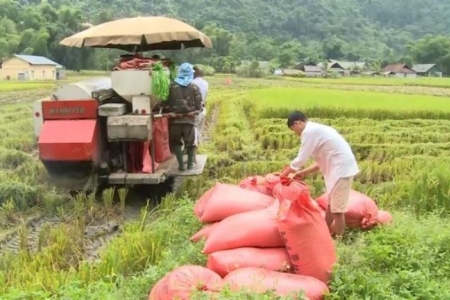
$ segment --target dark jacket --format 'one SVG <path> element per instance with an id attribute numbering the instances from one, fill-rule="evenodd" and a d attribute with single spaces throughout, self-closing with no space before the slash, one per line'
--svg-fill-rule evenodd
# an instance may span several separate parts
<path id="1" fill-rule="evenodd" d="M 185 114 L 193 112 L 202 110 L 202 97 L 199 89 L 196 85 L 192 83 L 185 87 L 181 86 L 175 82 L 171 82 L 170 86 L 169 91 L 168 99 L 165 104 L 166 110 L 168 112 L 179 114 Z M 183 117 L 171 119 L 171 122 L 180 124 L 181 123 L 195 124 L 195 116 L 181 116 Z"/>

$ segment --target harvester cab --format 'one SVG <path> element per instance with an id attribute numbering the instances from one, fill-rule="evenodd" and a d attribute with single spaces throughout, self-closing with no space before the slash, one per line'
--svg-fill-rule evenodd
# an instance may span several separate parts
<path id="1" fill-rule="evenodd" d="M 53 97 L 37 101 L 34 106 L 35 133 L 38 140 L 39 158 L 44 165 L 53 183 L 66 188 L 86 190 L 96 188 L 99 184 L 124 185 L 159 184 L 171 177 L 199 175 L 203 172 L 206 161 L 206 155 L 197 155 L 196 159 L 197 163 L 193 169 L 180 172 L 175 158 L 171 155 L 168 138 L 168 119 L 156 108 L 159 100 L 152 95 L 152 79 L 149 70 L 119 70 L 111 72 L 111 78 L 97 78 L 74 83 L 69 83 L 58 88 Z"/>

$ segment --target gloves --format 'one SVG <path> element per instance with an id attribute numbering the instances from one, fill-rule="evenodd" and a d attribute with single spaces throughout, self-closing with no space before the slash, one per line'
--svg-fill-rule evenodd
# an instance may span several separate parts
<path id="1" fill-rule="evenodd" d="M 166 113 L 162 115 L 164 116 L 162 117 L 171 118 L 176 118 L 178 115 L 175 113 Z"/>
<path id="2" fill-rule="evenodd" d="M 179 118 L 187 116 L 189 117 L 193 117 L 198 113 L 195 111 L 187 113 L 184 114 L 180 114 L 174 113 L 173 112 L 164 114 L 163 116 L 169 118 Z"/>

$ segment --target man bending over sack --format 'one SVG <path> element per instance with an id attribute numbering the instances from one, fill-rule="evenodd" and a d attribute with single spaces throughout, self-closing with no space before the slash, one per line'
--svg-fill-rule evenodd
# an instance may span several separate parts
<path id="1" fill-rule="evenodd" d="M 169 131 L 169 141 L 178 161 L 180 171 L 185 171 L 184 165 L 182 147 L 182 139 L 187 150 L 188 159 L 187 166 L 188 170 L 193 168 L 195 157 L 196 137 L 194 125 L 195 123 L 195 115 L 201 111 L 202 107 L 202 97 L 199 89 L 196 85 L 192 83 L 194 71 L 192 65 L 188 63 L 184 63 L 179 67 L 178 76 L 170 85 L 168 99 L 165 104 L 170 116 Z"/>
<path id="2" fill-rule="evenodd" d="M 326 214 L 326 221 L 330 231 L 334 220 L 334 235 L 341 237 L 345 230 L 345 213 L 347 209 L 351 189 L 354 176 L 359 173 L 358 165 L 350 146 L 344 138 L 333 128 L 329 126 L 309 121 L 305 114 L 296 110 L 290 114 L 287 121 L 287 125 L 296 135 L 301 137 L 301 146 L 297 157 L 293 160 L 288 168 L 282 172 L 281 176 L 287 177 L 288 176 L 303 179 L 308 175 L 320 170 L 325 180 L 326 187 L 329 197 L 329 205 Z M 300 170 L 311 156 L 316 161 L 313 165 L 307 168 Z"/>

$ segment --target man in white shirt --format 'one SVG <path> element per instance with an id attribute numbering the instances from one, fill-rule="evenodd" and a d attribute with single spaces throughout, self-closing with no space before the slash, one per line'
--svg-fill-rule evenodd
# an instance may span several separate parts
<path id="1" fill-rule="evenodd" d="M 195 65 L 194 70 L 194 78 L 192 82 L 199 87 L 203 102 L 202 103 L 203 110 L 200 114 L 196 116 L 196 128 L 197 134 L 196 136 L 197 146 L 200 141 L 206 115 L 206 107 L 205 107 L 207 95 L 209 87 L 209 86 L 208 82 L 203 79 L 203 73 L 201 69 Z"/>
<path id="2" fill-rule="evenodd" d="M 334 232 L 338 237 L 342 236 L 345 230 L 345 214 L 348 205 L 353 179 L 359 172 L 358 164 L 349 144 L 334 128 L 321 124 L 309 121 L 304 113 L 297 111 L 290 114 L 288 118 L 288 126 L 296 135 L 301 137 L 301 146 L 297 156 L 291 163 L 287 169 L 283 171 L 282 176 L 294 176 L 302 179 L 308 175 L 320 170 L 324 178 L 327 191 L 329 194 L 329 204 L 326 215 L 326 221 L 330 231 L 334 221 Z M 313 165 L 304 169 L 300 170 L 311 156 L 316 161 Z"/>

